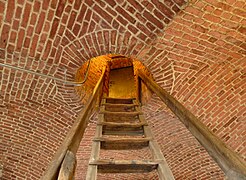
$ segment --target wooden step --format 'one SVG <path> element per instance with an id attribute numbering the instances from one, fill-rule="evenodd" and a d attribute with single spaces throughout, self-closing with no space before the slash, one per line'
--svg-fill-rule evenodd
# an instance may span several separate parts
<path id="1" fill-rule="evenodd" d="M 114 127 L 141 127 L 147 125 L 147 123 L 141 123 L 143 122 L 139 123 L 126 123 L 128 122 L 123 123 L 109 122 L 98 122 L 98 125 L 100 125 Z"/>
<path id="2" fill-rule="evenodd" d="M 97 124 L 103 126 L 103 127 L 102 131 L 103 135 L 115 135 L 124 136 L 128 135 L 131 136 L 135 136 L 144 135 L 143 126 L 147 125 L 147 123 L 125 123 L 107 122 L 100 122 Z"/>
<path id="3" fill-rule="evenodd" d="M 106 122 L 116 122 L 120 123 L 125 122 L 133 123 L 140 122 L 139 116 L 140 116 L 142 115 L 132 116 L 122 116 L 114 115 L 107 113 L 105 114 L 100 114 L 98 115 L 103 115 L 103 116 L 102 120 Z"/>
<path id="4" fill-rule="evenodd" d="M 106 111 L 117 112 L 132 112 L 136 111 L 136 108 L 134 108 L 138 106 L 137 105 L 131 104 L 111 104 L 105 103 L 104 106 Z"/>
<path id="5" fill-rule="evenodd" d="M 142 137 L 135 138 L 137 137 L 131 138 L 125 138 L 120 137 L 114 138 L 102 137 L 98 137 L 100 138 L 94 138 L 94 141 L 100 141 L 101 147 L 103 149 L 121 150 L 122 149 L 140 149 L 146 147 L 148 147 L 150 139 L 151 140 L 153 139 L 151 138 L 140 138 Z"/>
<path id="6" fill-rule="evenodd" d="M 103 135 L 110 135 L 125 136 L 140 136 L 144 134 L 143 129 L 135 129 L 137 128 L 131 129 L 133 128 L 125 130 L 124 131 L 120 129 L 121 130 L 113 129 L 104 129 L 103 127 Z"/>
<path id="7" fill-rule="evenodd" d="M 158 161 L 144 160 L 115 160 L 109 159 L 111 160 L 101 160 L 93 161 L 88 164 L 93 165 L 97 165 L 99 174 L 100 173 L 137 173 L 150 172 L 157 168 L 159 163 Z"/>
<path id="8" fill-rule="evenodd" d="M 143 114 L 143 113 L 139 111 L 131 112 L 119 112 L 105 111 L 101 111 L 98 113 L 103 114 L 114 116 L 125 116 L 123 117 L 130 116 L 137 116 Z"/>
<path id="9" fill-rule="evenodd" d="M 121 104 L 107 103 L 101 103 L 101 105 L 102 105 L 110 107 L 112 106 L 113 107 L 122 107 L 120 106 L 127 107 L 134 107 L 139 105 L 137 104 Z"/>
<path id="10" fill-rule="evenodd" d="M 133 100 L 135 100 L 135 98 L 112 98 L 106 97 L 108 98 L 104 98 L 106 99 L 106 103 L 119 104 L 133 104 Z"/>

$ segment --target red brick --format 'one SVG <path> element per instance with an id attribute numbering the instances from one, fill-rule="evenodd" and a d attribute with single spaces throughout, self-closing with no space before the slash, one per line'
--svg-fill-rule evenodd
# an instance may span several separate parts
<path id="1" fill-rule="evenodd" d="M 234 12 L 232 13 L 234 13 L 240 16 L 245 17 L 246 17 L 246 15 L 245 11 L 244 11 L 240 9 L 236 9 L 232 11 Z"/>
<path id="2" fill-rule="evenodd" d="M 191 52 L 198 55 L 202 56 L 206 54 L 204 51 L 200 51 L 195 49 L 192 49 Z"/>
<path id="3" fill-rule="evenodd" d="M 89 24 L 90 23 L 84 22 L 83 23 L 79 36 L 84 36 L 82 35 L 86 34 Z"/>
<path id="4" fill-rule="evenodd" d="M 164 18 L 165 17 L 161 14 L 163 13 L 161 13 L 157 10 L 155 8 L 154 13 L 154 14 L 158 19 L 163 20 Z"/>
<path id="5" fill-rule="evenodd" d="M 41 31 L 43 27 L 45 18 L 45 13 L 43 12 L 42 11 L 39 17 L 38 16 L 38 21 L 35 31 L 35 33 L 39 34 Z"/>
<path id="6" fill-rule="evenodd" d="M 51 8 L 56 9 L 58 0 L 51 0 L 51 5 L 50 3 Z"/>
<path id="7" fill-rule="evenodd" d="M 32 37 L 32 42 L 30 48 L 30 56 L 33 57 L 34 57 L 36 48 L 38 42 L 38 38 L 39 36 L 38 35 L 34 35 L 33 39 Z"/>
<path id="8" fill-rule="evenodd" d="M 26 37 L 24 41 L 24 46 L 25 48 L 29 48 L 30 42 L 30 38 L 28 38 Z"/>
<path id="9" fill-rule="evenodd" d="M 88 9 L 86 15 L 85 16 L 85 20 L 90 21 L 92 16 L 92 11 Z"/>
<path id="10" fill-rule="evenodd" d="M 49 9 L 48 13 L 47 20 L 51 22 L 53 19 L 55 12 L 54 10 Z"/>
<path id="11" fill-rule="evenodd" d="M 47 10 L 48 9 L 50 0 L 43 0 L 42 3 L 42 8 L 43 10 Z"/>
<path id="12" fill-rule="evenodd" d="M 29 27 L 26 33 L 27 36 L 31 37 L 33 35 L 34 31 L 34 27 Z"/>
<path id="13" fill-rule="evenodd" d="M 5 48 L 7 44 L 9 35 L 10 29 L 9 25 L 4 24 L 2 29 L 0 41 L 0 48 Z"/>
<path id="14" fill-rule="evenodd" d="M 82 27 L 78 24 L 75 24 L 73 30 L 74 35 L 77 36 L 81 28 Z"/>
<path id="15" fill-rule="evenodd" d="M 117 12 L 113 10 L 109 7 L 106 7 L 105 10 L 110 14 L 113 16 L 117 16 Z"/>
<path id="16" fill-rule="evenodd" d="M 74 24 L 77 13 L 74 11 L 72 11 L 70 15 L 70 19 L 69 19 L 67 27 L 70 29 L 72 29 L 73 24 Z"/>
<path id="17" fill-rule="evenodd" d="M 96 24 L 93 20 L 92 22 L 91 20 L 90 25 L 88 29 L 88 32 L 94 32 L 96 25 Z"/>
<path id="18" fill-rule="evenodd" d="M 0 59 L 5 59 L 5 50 L 0 49 Z"/>
<path id="19" fill-rule="evenodd" d="M 144 25 L 138 23 L 137 26 L 137 28 L 147 35 L 148 36 L 149 36 L 153 33 L 147 29 Z"/>
<path id="20" fill-rule="evenodd" d="M 94 4 L 93 1 L 94 0 L 85 0 L 85 3 L 90 6 L 92 6 Z"/>
<path id="21" fill-rule="evenodd" d="M 14 20 L 12 27 L 14 30 L 18 30 L 19 28 L 19 21 L 18 20 Z"/>
<path id="22" fill-rule="evenodd" d="M 37 20 L 37 15 L 36 14 L 32 14 L 31 17 L 30 23 L 31 25 L 35 25 L 35 24 Z"/>
<path id="23" fill-rule="evenodd" d="M 47 59 L 51 50 L 52 43 L 49 39 L 46 45 L 46 46 L 43 57 L 41 58 L 46 59 Z"/>
<path id="24" fill-rule="evenodd" d="M 112 26 L 114 29 L 118 29 L 120 25 L 116 20 L 113 20 L 112 25 Z"/>
<path id="25" fill-rule="evenodd" d="M 6 22 L 11 23 L 13 18 L 15 6 L 15 1 L 13 0 L 8 0 L 7 3 L 6 20 L 5 18 L 5 20 Z"/>
<path id="26" fill-rule="evenodd" d="M 181 7 L 181 6 L 185 4 L 185 0 L 174 0 L 175 3 Z M 187 0 L 187 2 L 188 2 L 188 1 Z"/>
<path id="27" fill-rule="evenodd" d="M 208 20 L 215 23 L 218 23 L 222 20 L 218 17 L 210 14 L 205 14 L 203 17 L 207 20 Z"/>
<path id="28" fill-rule="evenodd" d="M 175 4 L 172 8 L 173 11 L 177 14 L 180 10 L 180 8 L 176 5 Z"/>
<path id="29" fill-rule="evenodd" d="M 87 8 L 84 4 L 83 4 L 79 14 L 77 18 L 78 23 L 79 22 L 83 22 L 82 21 L 85 15 Z"/>
<path id="30" fill-rule="evenodd" d="M 127 12 L 122 8 L 118 6 L 116 9 L 117 12 L 121 14 L 124 18 L 134 24 L 136 21 L 132 16 L 130 16 L 128 12 Z"/>
<path id="31" fill-rule="evenodd" d="M 13 31 L 11 31 L 10 38 L 9 37 L 9 42 L 15 43 L 17 35 L 17 33 Z"/>
<path id="32" fill-rule="evenodd" d="M 67 5 L 66 7 L 65 5 L 65 10 L 64 10 L 68 15 L 72 9 L 72 6 L 71 5 Z M 63 13 L 63 12 L 62 11 L 62 13 Z"/>
<path id="33" fill-rule="evenodd" d="M 64 10 L 66 1 L 64 0 L 59 0 L 58 5 L 56 11 L 56 16 L 61 17 L 62 13 Z"/>
<path id="34" fill-rule="evenodd" d="M 26 28 L 30 15 L 31 5 L 27 3 L 26 3 L 23 16 L 22 22 L 21 26 L 25 28 Z"/>
<path id="35" fill-rule="evenodd" d="M 35 1 L 34 3 L 33 10 L 35 12 L 39 12 L 41 4 L 39 1 Z"/>
<path id="36" fill-rule="evenodd" d="M 140 2 L 142 3 L 143 7 L 145 7 L 147 10 L 151 12 L 154 8 L 154 5 L 152 3 L 145 1 Z"/>
<path id="37" fill-rule="evenodd" d="M 111 23 L 112 21 L 112 17 L 100 7 L 97 5 L 96 4 L 93 8 L 95 11 L 96 12 L 104 19 L 108 22 Z"/>
<path id="38" fill-rule="evenodd" d="M 161 22 L 148 12 L 146 11 L 144 11 L 143 16 L 152 23 L 156 26 L 161 29 L 163 29 L 164 26 L 163 26 L 162 22 Z"/>
<path id="39" fill-rule="evenodd" d="M 141 5 L 141 3 L 140 5 L 137 1 L 131 0 L 127 1 L 136 9 L 140 12 L 142 12 L 143 8 L 144 9 Z"/>
<path id="40" fill-rule="evenodd" d="M 4 14 L 5 4 L 6 3 L 0 2 L 0 14 Z"/>
<path id="41" fill-rule="evenodd" d="M 118 22 L 125 26 L 129 23 L 120 15 L 118 15 L 116 19 Z"/>
<path id="42" fill-rule="evenodd" d="M 153 5 L 154 3 L 157 8 L 158 9 L 165 15 L 169 18 L 172 19 L 172 18 L 174 15 L 174 14 L 166 5 L 162 3 L 157 0 L 152 0 L 153 3 Z"/>
<path id="43" fill-rule="evenodd" d="M 116 4 L 115 0 L 109 0 L 105 3 L 107 3 L 111 6 L 114 7 Z"/>

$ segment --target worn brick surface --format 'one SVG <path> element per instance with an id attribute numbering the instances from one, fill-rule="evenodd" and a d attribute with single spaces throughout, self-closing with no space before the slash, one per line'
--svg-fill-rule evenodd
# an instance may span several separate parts
<path id="1" fill-rule="evenodd" d="M 246 57 L 245 41 L 246 21 L 245 16 L 246 2 L 241 0 L 189 0 L 140 1 L 134 0 L 108 0 L 102 1 L 82 0 L 54 0 L 50 1 L 0 0 L 0 62 L 28 69 L 64 79 L 74 80 L 77 70 L 89 59 L 96 56 L 108 54 L 120 54 L 141 60 L 151 72 L 158 83 L 173 95 L 189 109 L 233 150 L 237 152 L 242 158 L 246 159 L 245 133 L 246 129 L 246 105 L 245 81 Z M 3 164 L 3 179 L 39 179 L 74 121 L 78 113 L 83 107 L 80 96 L 73 87 L 62 83 L 6 68 L 0 67 L 0 164 Z M 147 117 L 152 116 L 153 120 L 149 119 L 150 123 L 156 124 L 153 129 L 162 145 L 165 155 L 177 179 L 219 179 L 223 177 L 220 171 L 193 138 L 183 129 L 182 125 L 170 124 L 170 134 L 164 131 L 170 121 L 175 121 L 165 109 L 155 112 L 159 107 L 160 102 L 152 99 L 146 109 Z M 90 150 L 89 144 L 83 142 L 88 148 L 78 154 L 79 159 L 87 158 Z M 165 143 L 161 139 L 169 139 L 173 138 L 178 142 L 169 142 L 170 149 L 165 149 Z M 181 130 L 179 136 L 174 138 L 172 134 L 177 129 Z M 89 128 L 87 138 L 89 138 L 94 128 Z M 174 154 L 176 145 L 180 151 Z M 166 117 L 167 121 L 163 124 L 162 117 Z M 91 88 L 96 82 L 90 81 Z M 205 173 L 204 168 L 210 169 Z M 79 162 L 78 167 L 83 167 Z M 88 93 L 83 94 L 88 97 Z"/>

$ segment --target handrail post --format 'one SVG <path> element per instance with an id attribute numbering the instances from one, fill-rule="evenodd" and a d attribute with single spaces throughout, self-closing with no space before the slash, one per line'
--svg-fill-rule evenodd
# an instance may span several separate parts
<path id="1" fill-rule="evenodd" d="M 215 135 L 197 118 L 187 109 L 172 96 L 162 88 L 155 82 L 148 77 L 140 70 L 139 70 L 138 74 L 139 76 L 147 87 L 159 96 L 159 97 L 170 109 L 180 120 L 207 151 L 210 155 L 221 168 L 230 180 L 246 180 L 246 164 L 244 160 L 238 156 L 235 152 L 231 150 Z"/>
<path id="2" fill-rule="evenodd" d="M 58 180 L 73 180 L 74 175 L 76 167 L 76 158 L 75 154 L 70 151 L 67 151 L 67 152 L 63 161 L 61 165 L 61 167 L 59 171 Z"/>

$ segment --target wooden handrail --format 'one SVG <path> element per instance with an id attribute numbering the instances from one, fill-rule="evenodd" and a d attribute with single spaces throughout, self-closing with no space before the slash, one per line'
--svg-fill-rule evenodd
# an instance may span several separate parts
<path id="1" fill-rule="evenodd" d="M 71 151 L 75 155 L 77 151 L 87 125 L 89 120 L 89 118 L 92 112 L 93 108 L 97 102 L 101 95 L 101 94 L 105 72 L 106 68 L 104 68 L 102 72 L 102 74 L 93 91 L 91 96 L 88 101 L 88 102 L 85 107 L 79 114 L 77 118 L 60 147 L 59 148 L 56 153 L 46 170 L 42 178 L 40 179 L 46 180 L 50 180 L 57 179 L 58 174 L 62 163 L 67 151 Z"/>
<path id="2" fill-rule="evenodd" d="M 235 152 L 231 150 L 215 135 L 197 118 L 187 109 L 172 96 L 166 91 L 162 88 L 154 81 L 148 77 L 139 69 L 138 75 L 139 77 L 149 89 L 159 96 L 159 97 L 172 111 L 188 129 L 193 135 L 207 151 L 210 155 L 218 164 L 224 172 L 227 177 L 231 180 L 240 180 L 246 179 L 246 165 L 244 160 L 238 156 Z"/>

